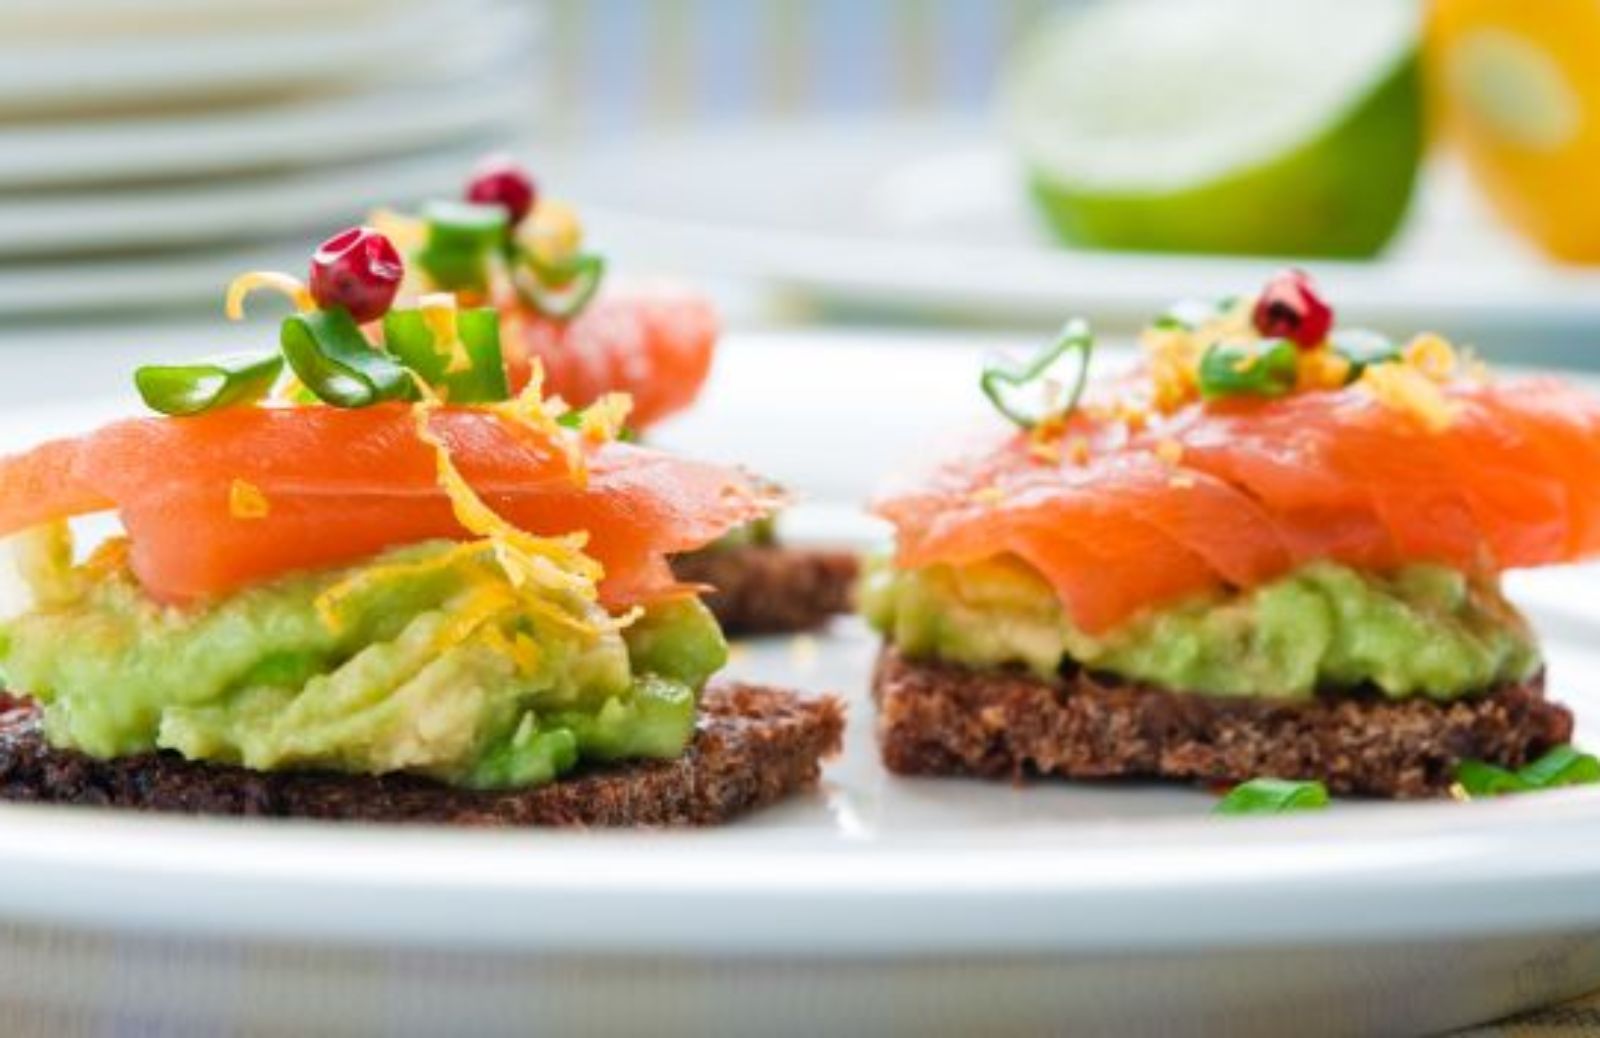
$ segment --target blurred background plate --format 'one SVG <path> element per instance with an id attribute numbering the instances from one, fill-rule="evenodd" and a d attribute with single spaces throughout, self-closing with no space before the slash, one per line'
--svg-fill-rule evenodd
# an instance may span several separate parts
<path id="1" fill-rule="evenodd" d="M 9 117 L 102 110 L 125 111 L 140 105 L 171 104 L 212 107 L 224 100 L 250 96 L 305 96 L 324 88 L 353 85 L 370 78 L 390 78 L 408 66 L 422 65 L 493 5 L 493 0 L 463 0 L 453 6 L 422 0 L 377 4 L 334 0 L 325 10 L 266 4 L 255 17 L 206 18 L 175 3 L 167 13 L 138 4 L 120 4 L 124 16 L 101 19 L 72 5 L 58 5 L 55 22 L 40 11 L 30 32 L 24 25 L 0 37 L 0 113 Z M 19 17 L 14 12 L 0 19 L 0 26 Z"/>
<path id="2" fill-rule="evenodd" d="M 972 119 L 833 120 L 660 133 L 650 139 L 541 156 L 541 165 L 586 201 L 596 235 L 628 259 L 681 271 L 763 278 L 817 304 L 854 313 L 1048 327 L 1077 312 L 1091 313 L 1108 328 L 1128 330 L 1179 298 L 1221 297 L 1262 281 L 1283 259 L 1075 250 L 1050 241 L 1019 187 L 1024 177 L 987 123 Z M 1600 271 L 1550 264 L 1489 219 L 1468 190 L 1459 169 L 1443 161 L 1433 166 L 1399 240 L 1373 261 L 1306 260 L 1346 319 L 1400 334 L 1433 327 L 1495 352 L 1513 352 L 1522 360 L 1580 361 L 1592 350 L 1600 319 Z"/>
<path id="3" fill-rule="evenodd" d="M 216 6 L 181 0 L 107 0 L 67 6 L 23 3 L 0 9 L 0 320 L 210 306 L 232 273 L 263 266 L 300 267 L 307 245 L 379 205 L 407 206 L 459 182 L 481 154 L 501 148 L 537 116 L 542 96 L 529 72 L 541 54 L 541 8 L 515 0 L 405 0 L 401 2 L 268 0 Z"/>
<path id="4" fill-rule="evenodd" d="M 50 187 L 50 199 L 63 206 L 103 198 L 107 182 L 194 178 L 244 172 L 281 171 L 304 166 L 319 166 L 416 150 L 504 129 L 508 122 L 529 117 L 529 98 L 500 88 L 496 79 L 479 75 L 450 81 L 402 84 L 379 90 L 340 93 L 263 106 L 245 121 L 235 112 L 213 112 L 43 124 L 23 123 L 0 128 L 0 189 Z M 31 198 L 10 199 L 13 211 Z M 86 197 L 63 189 L 86 190 Z M 0 250 L 17 247 L 6 240 Z"/>

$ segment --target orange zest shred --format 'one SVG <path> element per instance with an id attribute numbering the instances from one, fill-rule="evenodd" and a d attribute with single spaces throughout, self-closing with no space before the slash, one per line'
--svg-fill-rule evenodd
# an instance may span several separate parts
<path id="1" fill-rule="evenodd" d="M 252 293 L 264 289 L 275 291 L 289 298 L 298 311 L 303 313 L 315 309 L 315 302 L 308 287 L 300 280 L 286 273 L 270 271 L 255 271 L 238 276 L 231 281 L 226 292 L 225 313 L 229 321 L 243 320 L 245 299 Z"/>
<path id="2" fill-rule="evenodd" d="M 588 474 L 581 443 L 577 438 L 563 435 L 564 431 L 557 419 L 566 410 L 558 397 L 546 399 L 543 395 L 544 375 L 543 364 L 534 358 L 526 386 L 512 400 L 486 405 L 485 409 L 515 426 L 520 426 L 545 436 L 551 441 L 562 445 L 575 483 L 581 488 L 587 485 Z M 424 399 L 429 398 L 425 390 Z"/>
<path id="3" fill-rule="evenodd" d="M 1380 364 L 1366 367 L 1358 384 L 1384 406 L 1415 419 L 1429 432 L 1438 433 L 1448 428 L 1453 420 L 1457 405 L 1446 396 L 1438 383 L 1421 369 L 1410 364 Z"/>
<path id="4" fill-rule="evenodd" d="M 1414 338 L 1402 351 L 1404 362 L 1434 381 L 1440 383 L 1447 382 L 1456 376 L 1459 366 L 1458 358 L 1455 350 L 1447 340 L 1435 333 L 1425 333 Z"/>
<path id="5" fill-rule="evenodd" d="M 607 393 L 582 411 L 579 429 L 586 442 L 597 444 L 615 441 L 623 430 L 633 407 L 633 399 L 628 393 Z"/>
<path id="6" fill-rule="evenodd" d="M 459 312 L 456 297 L 450 293 L 432 293 L 419 297 L 417 307 L 432 337 L 434 346 L 447 354 L 446 374 L 458 374 L 471 369 L 472 361 L 460 336 L 458 321 Z"/>
<path id="7" fill-rule="evenodd" d="M 1320 390 L 1337 390 L 1349 383 L 1352 362 L 1324 346 L 1300 354 L 1297 372 L 1296 391 L 1301 392 Z"/>

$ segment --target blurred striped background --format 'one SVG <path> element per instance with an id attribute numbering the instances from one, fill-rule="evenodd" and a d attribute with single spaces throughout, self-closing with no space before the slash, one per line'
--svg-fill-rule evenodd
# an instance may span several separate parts
<path id="1" fill-rule="evenodd" d="M 567 136 L 613 135 L 652 126 L 814 113 L 834 115 L 865 111 L 981 111 L 987 104 L 999 60 L 1013 42 L 1048 9 L 1073 0 L 546 0 L 550 129 Z"/>

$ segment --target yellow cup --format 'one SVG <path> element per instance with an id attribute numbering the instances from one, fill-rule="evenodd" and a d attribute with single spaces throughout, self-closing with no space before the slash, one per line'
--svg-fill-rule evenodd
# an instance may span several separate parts
<path id="1" fill-rule="evenodd" d="M 1504 219 L 1555 257 L 1578 262 L 1600 261 L 1600 0 L 1431 0 L 1426 39 L 1429 85 L 1446 134 L 1456 142 L 1480 185 Z"/>

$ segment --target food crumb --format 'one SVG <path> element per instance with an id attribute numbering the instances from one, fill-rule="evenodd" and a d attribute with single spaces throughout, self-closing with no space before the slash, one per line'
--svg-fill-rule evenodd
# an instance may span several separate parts
<path id="1" fill-rule="evenodd" d="M 235 478 L 230 484 L 228 505 L 230 517 L 242 520 L 260 520 L 270 515 L 270 502 L 258 486 L 242 479 Z"/>

